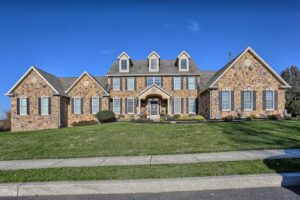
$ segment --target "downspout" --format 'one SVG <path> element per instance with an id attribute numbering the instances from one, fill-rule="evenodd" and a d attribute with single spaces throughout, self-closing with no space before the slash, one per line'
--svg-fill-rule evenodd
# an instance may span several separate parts
<path id="1" fill-rule="evenodd" d="M 58 96 L 58 128 L 62 127 L 61 126 L 61 118 L 60 120 L 61 113 L 60 115 L 61 107 L 60 101 L 61 99 L 60 100 L 61 96 Z"/>
<path id="2" fill-rule="evenodd" d="M 210 111 L 210 119 L 212 119 L 212 105 L 211 101 L 212 99 L 211 95 L 212 95 L 210 90 L 208 90 L 209 94 L 209 105 L 210 109 L 209 107 Z"/>

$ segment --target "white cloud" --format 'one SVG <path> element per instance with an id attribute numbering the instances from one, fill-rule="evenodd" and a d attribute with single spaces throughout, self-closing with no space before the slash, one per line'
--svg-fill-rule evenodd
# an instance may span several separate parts
<path id="1" fill-rule="evenodd" d="M 199 22 L 195 21 L 189 21 L 187 25 L 187 27 L 190 31 L 195 32 L 199 32 L 200 31 L 200 27 Z"/>

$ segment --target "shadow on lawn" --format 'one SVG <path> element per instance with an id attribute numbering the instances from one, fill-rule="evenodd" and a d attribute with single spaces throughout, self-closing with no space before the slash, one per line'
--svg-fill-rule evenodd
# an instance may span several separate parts
<path id="1" fill-rule="evenodd" d="M 284 148 L 282 155 L 278 157 L 279 156 L 270 157 L 264 160 L 264 164 L 270 169 L 274 170 L 278 174 L 282 175 L 283 172 L 300 172 L 299 162 L 295 162 L 293 159 L 287 160 L 279 160 L 283 155 L 292 158 L 294 154 L 293 153 L 293 148 L 300 148 L 300 127 L 296 124 L 286 124 L 276 121 L 270 122 L 272 126 L 263 123 L 258 125 L 255 123 L 250 122 L 232 123 L 231 126 L 225 126 L 222 124 L 215 124 L 220 127 L 227 138 L 237 144 L 254 149 L 269 149 Z M 281 185 L 299 195 L 300 195 L 299 187 L 291 187 L 287 186 L 291 181 L 291 179 L 283 176 Z"/>
<path id="2" fill-rule="evenodd" d="M 282 155 L 270 157 L 264 160 L 264 164 L 269 168 L 272 169 L 278 174 L 282 176 L 281 187 L 283 187 L 292 191 L 300 196 L 300 191 L 299 189 L 300 185 L 295 186 L 295 185 L 289 186 L 294 182 L 295 184 L 295 180 L 291 177 L 287 177 L 283 175 L 286 173 L 298 173 L 300 172 L 300 168 L 299 163 L 296 162 L 292 159 L 286 160 L 284 161 L 279 159 L 283 156 L 287 156 L 291 158 L 296 154 L 292 152 L 296 150 L 291 149 L 287 149 L 285 150 L 284 150 Z M 296 181 L 299 185 L 299 177 Z"/>
<path id="3" fill-rule="evenodd" d="M 256 147 L 258 149 L 262 149 L 261 147 L 270 149 L 271 148 L 300 148 L 300 127 L 296 126 L 291 126 L 276 122 L 272 123 L 272 126 L 268 126 L 268 124 L 264 125 L 265 124 L 260 124 L 261 127 L 257 127 L 257 124 L 252 122 L 239 122 L 241 123 L 228 122 L 232 124 L 230 126 L 222 124 L 215 124 L 222 130 L 224 134 L 229 140 L 233 141 L 238 144 L 247 147 L 252 147 L 252 149 Z"/>

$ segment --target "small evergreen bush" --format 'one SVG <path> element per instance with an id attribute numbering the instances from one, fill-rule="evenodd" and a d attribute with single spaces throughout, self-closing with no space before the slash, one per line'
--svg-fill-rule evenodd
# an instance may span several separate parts
<path id="1" fill-rule="evenodd" d="M 112 122 L 116 121 L 115 113 L 109 110 L 105 110 L 98 112 L 96 115 L 97 118 L 99 122 L 104 123 L 108 122 Z"/>
<path id="2" fill-rule="evenodd" d="M 95 125 L 99 123 L 95 120 L 87 120 L 85 121 L 74 122 L 73 121 L 72 126 L 76 127 L 78 126 L 82 126 Z"/>

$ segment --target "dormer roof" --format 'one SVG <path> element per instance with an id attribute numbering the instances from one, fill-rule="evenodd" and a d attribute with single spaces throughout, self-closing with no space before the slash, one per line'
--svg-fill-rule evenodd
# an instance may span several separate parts
<path id="1" fill-rule="evenodd" d="M 157 52 L 153 51 L 148 55 L 147 59 L 148 58 L 149 59 L 153 54 L 158 58 L 160 58 L 160 56 Z"/>
<path id="2" fill-rule="evenodd" d="M 191 58 L 189 54 L 185 51 L 182 51 L 177 57 L 177 58 L 181 58 L 182 55 L 185 55 L 189 58 Z"/>
<path id="3" fill-rule="evenodd" d="M 126 52 L 122 52 L 118 57 L 118 59 L 123 58 L 121 57 L 126 56 L 129 60 L 130 58 L 130 57 Z"/>

